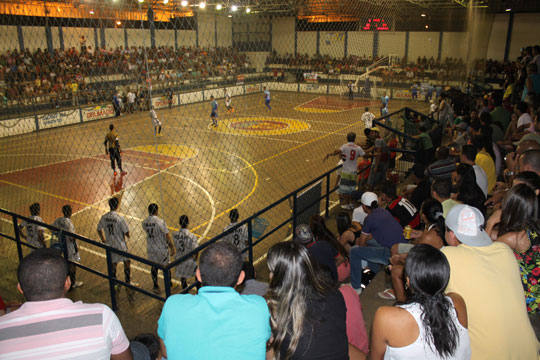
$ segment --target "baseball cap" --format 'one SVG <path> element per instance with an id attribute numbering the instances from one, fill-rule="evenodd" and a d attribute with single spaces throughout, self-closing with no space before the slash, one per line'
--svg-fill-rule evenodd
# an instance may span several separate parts
<path id="1" fill-rule="evenodd" d="M 519 141 L 512 143 L 517 146 L 526 141 L 535 141 L 540 144 L 540 134 L 536 133 L 531 133 L 524 135 Z"/>
<path id="2" fill-rule="evenodd" d="M 305 224 L 299 224 L 295 229 L 295 237 L 294 241 L 300 244 L 306 245 L 313 241 L 313 235 L 309 226 Z"/>
<path id="3" fill-rule="evenodd" d="M 369 130 L 373 131 L 376 131 L 380 133 L 380 129 L 374 126 L 375 127 L 373 127 Z"/>
<path id="4" fill-rule="evenodd" d="M 477 208 L 461 204 L 459 204 L 452 207 L 447 216 L 445 222 L 448 229 L 452 230 L 460 242 L 467 245 L 478 247 L 488 246 L 492 244 L 492 241 L 488 234 L 483 230 L 484 222 L 484 218 L 481 212 Z"/>
<path id="5" fill-rule="evenodd" d="M 378 202 L 378 198 L 376 194 L 372 192 L 364 192 L 364 193 L 361 198 L 361 203 L 366 206 L 371 206 L 373 202 L 373 201 Z"/>

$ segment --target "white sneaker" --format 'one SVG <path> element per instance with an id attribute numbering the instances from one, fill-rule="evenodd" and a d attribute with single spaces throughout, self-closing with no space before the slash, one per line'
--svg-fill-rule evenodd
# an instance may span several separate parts
<path id="1" fill-rule="evenodd" d="M 84 284 L 84 282 L 74 282 L 74 285 L 73 283 L 72 288 L 78 288 L 83 286 Z"/>

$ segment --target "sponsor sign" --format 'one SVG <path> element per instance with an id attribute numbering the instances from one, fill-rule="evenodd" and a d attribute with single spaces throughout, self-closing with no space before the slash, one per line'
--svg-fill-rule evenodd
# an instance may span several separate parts
<path id="1" fill-rule="evenodd" d="M 411 99 L 412 97 L 412 93 L 408 90 L 394 90 L 393 94 L 393 98 L 398 99 Z"/>
<path id="2" fill-rule="evenodd" d="M 259 85 L 247 85 L 246 88 L 246 94 L 254 93 L 256 92 L 260 92 L 261 90 Z"/>
<path id="3" fill-rule="evenodd" d="M 51 128 L 68 125 L 80 122 L 79 110 L 70 110 L 66 111 L 41 115 L 38 115 L 38 123 L 39 129 L 44 129 Z"/>
<path id="4" fill-rule="evenodd" d="M 237 80 L 236 84 L 238 85 L 240 84 L 244 84 L 245 79 L 244 75 L 237 75 Z"/>
<path id="5" fill-rule="evenodd" d="M 98 106 L 87 108 L 82 109 L 82 114 L 83 122 L 91 121 L 108 118 L 115 116 L 114 107 L 111 105 L 105 105 L 103 106 Z"/>
<path id="6" fill-rule="evenodd" d="M 6 120 L 0 120 L 0 137 L 5 137 L 10 136 L 32 132 L 36 130 L 35 125 L 35 120 L 32 116 L 32 118 L 21 118 Z"/>
<path id="7" fill-rule="evenodd" d="M 309 82 L 314 83 L 318 82 L 318 77 L 317 73 L 304 73 L 303 75 L 306 82 Z"/>
<path id="8" fill-rule="evenodd" d="M 166 97 L 154 97 L 156 98 L 152 98 L 152 104 L 156 109 L 165 108 L 169 106 L 169 99 Z M 178 101 L 178 97 L 175 95 L 173 95 L 172 100 L 172 107 L 177 106 L 179 105 Z"/>
<path id="9" fill-rule="evenodd" d="M 198 92 L 194 92 L 190 93 L 180 94 L 180 102 L 183 104 L 193 103 L 198 102 L 202 102 L 203 100 L 202 92 L 200 91 Z"/>

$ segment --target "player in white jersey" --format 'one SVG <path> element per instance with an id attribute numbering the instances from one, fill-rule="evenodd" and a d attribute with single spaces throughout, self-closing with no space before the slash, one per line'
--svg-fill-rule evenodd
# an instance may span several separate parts
<path id="1" fill-rule="evenodd" d="M 76 231 L 73 222 L 71 221 L 72 209 L 71 205 L 66 205 L 62 207 L 62 212 L 64 216 L 56 219 L 52 224 L 52 226 L 71 233 L 75 233 Z M 73 237 L 66 236 L 65 240 L 65 244 L 61 244 L 62 247 L 65 246 L 67 247 L 68 260 L 76 262 L 80 262 L 80 256 L 78 248 L 76 241 Z M 81 287 L 83 284 L 83 282 L 76 282 L 76 265 L 69 263 L 69 276 L 71 280 L 71 289 Z"/>
<path id="2" fill-rule="evenodd" d="M 126 240 L 129 236 L 129 229 L 126 220 L 115 211 L 118 209 L 119 203 L 118 198 L 114 197 L 109 200 L 110 211 L 102 216 L 98 224 L 97 231 L 102 242 L 116 249 L 127 252 L 128 250 Z M 117 264 L 122 261 L 124 265 L 125 282 L 130 283 L 130 259 L 123 256 L 115 252 L 111 252 L 111 258 L 113 265 L 113 277 L 116 277 Z M 139 285 L 135 283 L 131 284 L 135 286 Z"/>
<path id="3" fill-rule="evenodd" d="M 268 91 L 266 87 L 263 87 L 263 91 L 264 95 L 265 105 L 270 113 L 271 110 L 271 106 L 270 104 L 271 100 L 271 96 L 269 90 Z"/>
<path id="4" fill-rule="evenodd" d="M 247 252 L 241 252 L 249 246 L 248 235 L 248 229 L 246 224 L 243 225 L 224 237 L 223 239 L 233 244 L 240 251 L 242 255 L 243 261 L 248 261 L 249 253 Z M 237 209 L 232 209 L 229 214 L 230 224 L 224 228 L 224 232 L 233 227 L 237 225 L 239 217 L 239 213 Z"/>
<path id="5" fill-rule="evenodd" d="M 375 118 L 375 115 L 369 111 L 369 107 L 365 107 L 365 112 L 362 114 L 361 119 L 364 123 L 366 129 L 370 129 L 372 126 L 372 122 Z"/>
<path id="6" fill-rule="evenodd" d="M 169 250 L 173 257 L 175 252 L 169 231 L 164 220 L 158 217 L 158 205 L 152 202 L 148 207 L 149 216 L 143 221 L 142 226 L 147 235 L 147 247 L 148 259 L 154 262 L 164 266 L 169 263 Z M 153 283 L 153 288 L 155 291 L 159 291 L 159 287 L 157 279 L 158 275 L 158 267 L 151 267 L 151 275 Z"/>
<path id="7" fill-rule="evenodd" d="M 188 215 L 181 215 L 179 219 L 180 230 L 174 233 L 173 236 L 174 245 L 176 249 L 176 259 L 179 259 L 195 249 L 198 245 L 197 237 L 188 230 L 189 220 Z M 197 265 L 196 261 L 198 254 L 196 254 L 180 263 L 176 268 L 176 276 L 180 278 L 183 289 L 187 288 L 187 279 L 195 276 Z"/>
<path id="8" fill-rule="evenodd" d="M 352 202 L 351 194 L 356 189 L 357 173 L 357 159 L 365 155 L 365 153 L 359 145 L 355 144 L 356 136 L 354 132 L 347 133 L 347 139 L 348 143 L 342 145 L 340 149 L 336 149 L 334 152 L 327 154 L 325 160 L 329 157 L 339 155 L 344 160 L 342 167 L 339 190 L 339 192 L 343 197 L 343 204 L 340 206 L 345 209 L 354 209 L 354 205 Z"/>
<path id="9" fill-rule="evenodd" d="M 162 126 L 161 122 L 158 118 L 157 114 L 153 105 L 151 107 L 150 113 L 152 121 L 154 127 L 154 131 L 156 136 L 162 136 L 161 132 L 162 128 Z"/>
<path id="10" fill-rule="evenodd" d="M 234 106 L 233 108 L 231 104 L 232 102 L 232 97 L 226 88 L 224 89 L 225 97 L 225 105 L 227 109 L 227 111 L 234 112 Z"/>
<path id="11" fill-rule="evenodd" d="M 38 248 L 46 247 L 44 232 L 45 228 L 41 226 L 34 223 L 23 220 L 19 226 L 20 231 L 26 227 L 26 234 L 21 231 L 20 233 L 22 238 L 28 240 L 28 243 Z M 30 212 L 31 216 L 28 218 L 39 222 L 43 222 L 43 220 L 40 216 L 40 203 L 35 203 L 30 206 Z"/>

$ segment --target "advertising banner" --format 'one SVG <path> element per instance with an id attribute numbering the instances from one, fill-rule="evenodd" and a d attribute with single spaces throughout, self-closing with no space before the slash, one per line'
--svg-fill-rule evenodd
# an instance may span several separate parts
<path id="1" fill-rule="evenodd" d="M 169 106 L 169 99 L 166 97 L 156 97 L 152 98 L 152 105 L 157 109 L 165 108 Z M 172 106 L 174 107 L 179 105 L 178 101 L 178 97 L 175 95 L 173 95 L 172 100 Z"/>
<path id="2" fill-rule="evenodd" d="M 0 120 L 0 137 L 5 137 L 10 136 L 32 132 L 36 130 L 35 124 L 35 120 L 32 116 L 32 118 L 21 118 L 6 120 Z"/>
<path id="3" fill-rule="evenodd" d="M 38 115 L 38 123 L 39 129 L 44 129 L 51 128 L 73 124 L 80 122 L 79 109 L 60 112 Z"/>
<path id="4" fill-rule="evenodd" d="M 108 118 L 113 117 L 115 114 L 113 105 L 104 105 L 102 106 L 98 106 L 86 108 L 82 108 L 82 114 L 83 122 L 91 121 Z"/>
<path id="5" fill-rule="evenodd" d="M 309 82 L 314 83 L 318 82 L 318 74 L 316 73 L 304 73 L 303 75 L 306 82 Z"/>
<path id="6" fill-rule="evenodd" d="M 249 94 L 259 92 L 261 91 L 260 85 L 246 85 L 246 94 Z"/>

